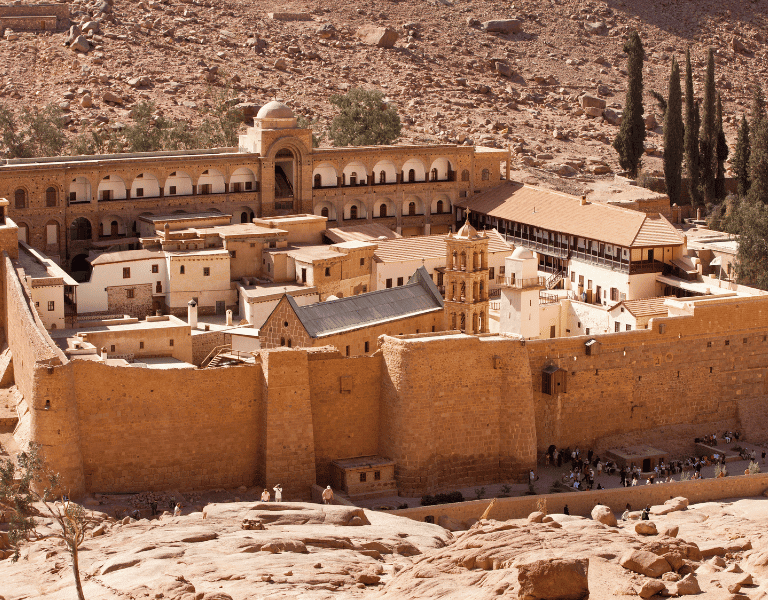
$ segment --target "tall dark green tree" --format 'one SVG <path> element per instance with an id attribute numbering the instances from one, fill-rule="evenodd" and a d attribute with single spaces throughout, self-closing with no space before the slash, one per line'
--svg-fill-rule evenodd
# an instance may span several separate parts
<path id="1" fill-rule="evenodd" d="M 749 125 L 745 116 L 742 115 L 732 164 L 737 182 L 737 192 L 740 198 L 746 196 L 750 186 L 749 170 L 750 144 L 750 140 Z"/>
<path id="2" fill-rule="evenodd" d="M 723 128 L 723 121 L 721 96 L 718 92 L 716 106 L 716 158 L 717 164 L 715 184 L 715 196 L 717 200 L 721 200 L 725 198 L 726 194 L 725 183 L 725 161 L 728 157 L 729 151 Z"/>
<path id="3" fill-rule="evenodd" d="M 766 104 L 762 89 L 758 84 L 754 91 L 750 117 L 750 127 L 753 132 L 757 129 L 757 123 L 766 117 Z"/>
<path id="4" fill-rule="evenodd" d="M 664 140 L 664 169 L 667 193 L 672 203 L 679 203 L 681 187 L 683 152 L 684 148 L 682 110 L 682 94 L 680 82 L 680 71 L 678 62 L 673 58 L 669 82 L 663 130 Z"/>
<path id="5" fill-rule="evenodd" d="M 704 203 L 710 203 L 715 200 L 715 183 L 717 168 L 717 152 L 716 94 L 715 85 L 713 51 L 711 47 L 708 51 L 708 57 L 704 91 L 702 120 L 699 144 L 700 149 L 701 181 Z"/>
<path id="6" fill-rule="evenodd" d="M 644 151 L 644 143 L 646 132 L 643 116 L 643 85 L 642 72 L 644 53 L 641 40 L 637 31 L 633 31 L 624 45 L 624 52 L 628 54 L 628 86 L 627 93 L 620 130 L 613 144 L 614 149 L 618 152 L 621 168 L 628 171 L 630 177 L 636 178 Z"/>
<path id="7" fill-rule="evenodd" d="M 386 104 L 382 92 L 375 90 L 368 90 L 360 88 L 353 88 L 345 95 L 332 95 L 329 101 L 341 110 L 334 118 L 329 129 L 329 135 L 335 146 L 354 146 L 391 144 L 399 137 L 401 130 L 401 122 L 396 109 Z"/>
<path id="8" fill-rule="evenodd" d="M 684 140 L 685 174 L 688 180 L 688 189 L 691 203 L 695 206 L 701 205 L 699 183 L 699 155 L 697 113 L 697 104 L 694 97 L 692 72 L 689 48 L 686 52 L 685 97 L 685 135 Z"/>
<path id="9" fill-rule="evenodd" d="M 751 203 L 768 203 L 768 119 L 762 118 L 757 120 L 756 130 L 754 124 L 752 130 L 753 138 L 751 144 L 751 152 L 749 160 L 750 186 L 747 198 Z"/>
<path id="10" fill-rule="evenodd" d="M 733 214 L 729 220 L 731 226 L 729 230 L 739 234 L 739 245 L 736 258 L 736 279 L 738 283 L 762 289 L 768 291 L 768 206 L 762 203 L 753 203 L 747 200 L 740 200 L 733 210 Z"/>

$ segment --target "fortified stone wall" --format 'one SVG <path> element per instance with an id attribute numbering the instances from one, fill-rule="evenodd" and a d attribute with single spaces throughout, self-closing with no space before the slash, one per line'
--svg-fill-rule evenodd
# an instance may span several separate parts
<path id="1" fill-rule="evenodd" d="M 111 286 L 107 287 L 107 310 L 112 313 L 125 314 L 142 319 L 153 313 L 153 309 L 152 283 L 146 283 L 127 286 Z"/>

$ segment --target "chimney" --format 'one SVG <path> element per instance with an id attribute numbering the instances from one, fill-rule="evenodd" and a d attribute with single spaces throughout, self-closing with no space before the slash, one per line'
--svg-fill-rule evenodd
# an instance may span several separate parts
<path id="1" fill-rule="evenodd" d="M 106 347 L 102 347 L 101 350 L 101 359 L 105 361 L 107 360 L 108 356 L 107 352 Z"/>
<path id="2" fill-rule="evenodd" d="M 198 311 L 197 304 L 194 299 L 193 299 L 188 302 L 188 323 L 191 329 L 196 329 L 198 324 Z"/>
<path id="3" fill-rule="evenodd" d="M 232 310 L 227 310 L 226 313 L 226 325 L 229 326 L 233 326 L 233 315 Z"/>
<path id="4" fill-rule="evenodd" d="M 168 222 L 167 221 L 164 225 L 164 240 L 169 240 L 170 236 L 170 226 Z"/>

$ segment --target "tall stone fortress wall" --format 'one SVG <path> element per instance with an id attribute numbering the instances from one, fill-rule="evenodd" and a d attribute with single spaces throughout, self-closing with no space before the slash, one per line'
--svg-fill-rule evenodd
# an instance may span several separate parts
<path id="1" fill-rule="evenodd" d="M 287 498 L 309 498 L 312 484 L 330 484 L 330 461 L 375 454 L 394 460 L 399 491 L 408 495 L 523 478 L 549 444 L 585 447 L 620 433 L 642 442 L 655 432 L 683 427 L 693 436 L 728 427 L 741 430 L 751 442 L 764 441 L 768 432 L 766 386 L 768 371 L 768 301 L 764 297 L 697 300 L 687 315 L 652 320 L 648 330 L 587 337 L 533 341 L 494 335 L 471 336 L 454 332 L 379 338 L 380 349 L 372 356 L 347 358 L 330 348 L 264 350 L 254 365 L 209 369 L 159 370 L 118 367 L 91 361 L 69 361 L 49 339 L 7 253 L 3 256 L 3 327 L 12 353 L 15 382 L 23 396 L 18 432 L 28 432 L 28 441 L 40 442 L 50 467 L 62 474 L 68 492 L 129 492 L 148 489 L 192 489 L 283 483 Z M 542 373 L 556 366 L 563 385 L 552 395 L 542 393 Z M 587 355 L 587 340 L 596 340 Z"/>

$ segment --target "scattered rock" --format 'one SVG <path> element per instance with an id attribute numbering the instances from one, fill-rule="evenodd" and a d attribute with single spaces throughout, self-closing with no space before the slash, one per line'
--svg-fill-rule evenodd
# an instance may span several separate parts
<path id="1" fill-rule="evenodd" d="M 701 593 L 702 591 L 696 578 L 693 574 L 688 574 L 675 584 L 675 590 L 678 595 L 693 595 Z"/>
<path id="2" fill-rule="evenodd" d="M 651 131 L 658 127 L 658 123 L 654 114 L 652 113 L 645 116 L 644 119 L 645 126 L 647 130 Z"/>
<path id="3" fill-rule="evenodd" d="M 316 35 L 322 39 L 328 39 L 335 38 L 337 34 L 336 28 L 330 23 L 326 23 L 320 27 L 316 31 Z"/>
<path id="4" fill-rule="evenodd" d="M 505 19 L 503 20 L 490 20 L 483 23 L 482 28 L 487 32 L 492 33 L 515 34 L 522 32 L 522 22 L 517 19 Z"/>
<path id="5" fill-rule="evenodd" d="M 642 535 L 657 535 L 658 532 L 655 523 L 652 521 L 647 521 L 639 520 L 635 525 L 635 532 Z"/>
<path id="6" fill-rule="evenodd" d="M 151 86 L 151 79 L 147 76 L 141 76 L 139 77 L 132 78 L 127 81 L 128 85 L 134 88 L 147 87 Z"/>
<path id="7" fill-rule="evenodd" d="M 381 27 L 373 25 L 366 25 L 357 30 L 357 35 L 366 45 L 373 45 L 382 48 L 393 48 L 399 36 L 395 30 L 389 27 Z"/>
<path id="8" fill-rule="evenodd" d="M 652 579 L 644 581 L 639 592 L 639 597 L 646 599 L 651 597 L 661 592 L 666 589 L 665 584 L 658 580 Z"/>
<path id="9" fill-rule="evenodd" d="M 288 63 L 286 59 L 282 58 L 277 58 L 274 64 L 274 68 L 278 70 L 285 71 L 288 69 Z"/>
<path id="10" fill-rule="evenodd" d="M 123 98 L 111 91 L 108 90 L 103 93 L 102 98 L 103 102 L 111 102 L 117 104 L 123 104 Z"/>
<path id="11" fill-rule="evenodd" d="M 519 598 L 527 600 L 580 600 L 589 596 L 588 579 L 589 559 L 566 559 L 558 558 L 549 560 L 541 560 L 517 565 L 518 571 L 518 581 L 520 585 Z"/>
<path id="12" fill-rule="evenodd" d="M 544 513 L 539 511 L 535 511 L 528 516 L 528 521 L 532 523 L 541 523 L 546 515 Z"/>
<path id="13" fill-rule="evenodd" d="M 379 583 L 381 577 L 375 574 L 365 572 L 363 573 L 359 573 L 356 578 L 356 581 L 365 585 L 373 585 Z"/>
<path id="14" fill-rule="evenodd" d="M 593 508 L 591 515 L 592 519 L 601 523 L 604 525 L 612 527 L 617 527 L 617 520 L 613 512 L 609 507 L 602 505 L 598 505 Z M 575 174 L 576 170 L 571 167 Z"/>
<path id="15" fill-rule="evenodd" d="M 70 47 L 73 51 L 84 53 L 88 53 L 91 47 L 88 39 L 84 36 L 80 35 L 71 42 Z"/>
<path id="16" fill-rule="evenodd" d="M 106 533 L 106 529 L 105 524 L 102 523 L 96 527 L 92 530 L 92 537 L 98 537 L 103 535 Z"/>
<path id="17" fill-rule="evenodd" d="M 606 108 L 603 112 L 603 116 L 606 122 L 612 125 L 617 126 L 621 126 L 622 117 L 622 113 L 610 108 Z"/>
<path id="18" fill-rule="evenodd" d="M 581 107 L 586 109 L 588 107 L 595 107 L 601 109 L 601 110 L 606 108 L 606 101 L 600 98 L 587 94 L 585 94 L 579 98 L 579 102 Z"/>
<path id="19" fill-rule="evenodd" d="M 660 576 L 664 573 L 671 571 L 672 569 L 669 563 L 663 558 L 651 552 L 640 550 L 632 550 L 627 552 L 620 558 L 619 563 L 624 568 L 640 574 L 655 578 Z"/>

